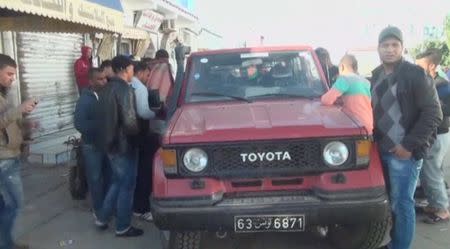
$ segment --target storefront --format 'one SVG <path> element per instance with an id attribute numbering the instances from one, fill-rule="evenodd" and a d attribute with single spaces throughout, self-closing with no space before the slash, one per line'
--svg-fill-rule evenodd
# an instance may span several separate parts
<path id="1" fill-rule="evenodd" d="M 81 46 L 85 43 L 87 37 L 94 37 L 97 32 L 111 38 L 114 34 L 123 32 L 123 14 L 120 9 L 112 9 L 116 6 L 120 6 L 120 1 L 92 0 L 70 0 L 60 1 L 38 0 L 0 0 L 0 29 L 2 36 L 2 53 L 6 53 L 15 58 L 19 65 L 17 91 L 16 102 L 33 97 L 40 99 L 38 107 L 27 119 L 38 125 L 30 132 L 29 137 L 33 139 L 38 139 L 47 135 L 73 128 L 73 113 L 78 94 L 74 78 L 73 65 L 75 61 L 80 55 Z M 108 2 L 109 6 L 101 5 Z"/>

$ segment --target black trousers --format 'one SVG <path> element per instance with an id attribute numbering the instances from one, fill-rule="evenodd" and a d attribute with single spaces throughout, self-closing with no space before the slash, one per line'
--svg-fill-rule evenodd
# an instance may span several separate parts
<path id="1" fill-rule="evenodd" d="M 133 208 L 135 213 L 145 213 L 150 211 L 150 197 L 152 190 L 152 171 L 153 159 L 155 154 L 160 146 L 160 135 L 152 133 L 140 142 L 139 151 L 138 168 L 136 185 L 134 197 L 134 204 Z"/>

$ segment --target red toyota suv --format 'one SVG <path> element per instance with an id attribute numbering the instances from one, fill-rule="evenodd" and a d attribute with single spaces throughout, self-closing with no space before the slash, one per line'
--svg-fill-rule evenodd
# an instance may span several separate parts
<path id="1" fill-rule="evenodd" d="M 163 231 L 165 248 L 180 248 L 185 249 L 202 248 L 202 237 L 210 232 L 231 233 L 281 232 L 302 232 L 317 229 L 324 231 L 333 245 L 341 249 L 373 249 L 379 247 L 388 229 L 389 208 L 381 164 L 376 147 L 372 143 L 370 133 L 353 117 L 336 106 L 330 107 L 321 105 L 320 96 L 327 91 L 324 75 L 313 49 L 306 46 L 292 47 L 268 47 L 210 51 L 191 54 L 188 60 L 186 73 L 178 97 L 177 108 L 168 125 L 161 149 L 154 158 L 152 207 L 155 223 Z"/>

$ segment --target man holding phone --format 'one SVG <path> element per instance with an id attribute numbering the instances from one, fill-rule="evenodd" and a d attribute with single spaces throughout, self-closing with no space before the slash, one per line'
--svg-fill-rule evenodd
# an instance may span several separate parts
<path id="1" fill-rule="evenodd" d="M 10 57 L 0 53 L 0 128 L 2 132 L 0 132 L 0 193 L 2 201 L 0 212 L 0 247 L 5 249 L 28 248 L 27 246 L 20 246 L 14 245 L 12 234 L 14 224 L 23 200 L 23 190 L 20 173 L 20 163 L 21 145 L 23 141 L 21 127 L 22 115 L 31 113 L 35 108 L 38 102 L 35 98 L 24 101 L 20 106 L 16 107 L 7 99 L 9 89 L 15 80 L 17 65 L 15 61 Z"/>

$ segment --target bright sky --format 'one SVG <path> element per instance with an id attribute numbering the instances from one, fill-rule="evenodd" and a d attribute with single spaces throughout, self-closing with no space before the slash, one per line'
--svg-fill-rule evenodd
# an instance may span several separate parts
<path id="1" fill-rule="evenodd" d="M 348 49 L 372 46 L 376 46 L 377 38 L 379 31 L 388 24 L 399 26 L 405 32 L 405 45 L 416 43 L 421 37 L 417 34 L 422 33 L 423 25 L 437 25 L 442 26 L 445 15 L 450 13 L 450 0 L 272 0 L 196 0 L 196 10 L 202 24 L 224 36 L 225 46 L 230 47 L 242 46 L 244 40 L 249 45 L 258 45 L 260 35 L 265 37 L 265 45 L 280 44 L 308 44 L 314 47 L 321 46 L 329 49 L 333 58 L 338 58 Z"/>

